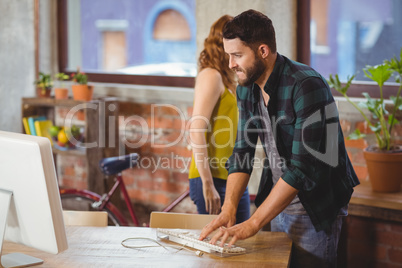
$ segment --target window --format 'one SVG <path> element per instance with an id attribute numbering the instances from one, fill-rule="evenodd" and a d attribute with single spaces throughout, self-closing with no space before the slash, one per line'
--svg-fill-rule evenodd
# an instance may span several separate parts
<path id="1" fill-rule="evenodd" d="M 345 81 L 347 77 L 356 74 L 355 81 L 350 90 L 354 96 L 361 97 L 361 92 L 369 92 L 372 97 L 379 97 L 378 89 L 364 74 L 362 70 L 366 65 L 375 65 L 381 63 L 384 59 L 399 55 L 402 43 L 402 1 L 396 0 L 386 0 L 382 1 L 370 0 L 304 0 L 302 6 L 304 10 L 299 19 L 305 27 L 308 20 L 309 30 L 305 32 L 305 36 L 310 36 L 309 40 L 302 36 L 300 38 L 302 47 L 299 53 L 310 55 L 309 59 L 304 59 L 304 63 L 309 64 L 326 78 L 331 74 L 339 74 L 340 78 Z M 397 94 L 395 86 L 391 83 L 383 89 L 386 96 Z"/>
<path id="2" fill-rule="evenodd" d="M 189 26 L 185 18 L 177 11 L 170 9 L 161 12 L 158 16 L 155 22 L 153 32 L 153 40 L 169 40 L 173 41 L 177 40 L 182 41 L 187 41 L 191 40 L 191 31 Z"/>
<path id="3" fill-rule="evenodd" d="M 163 1 L 151 0 L 60 0 L 58 7 L 59 29 L 59 58 L 60 70 L 67 73 L 75 72 L 78 66 L 88 74 L 90 81 L 172 86 L 193 87 L 196 73 L 196 41 L 195 0 L 167 0 Z"/>
<path id="4" fill-rule="evenodd" d="M 126 36 L 125 32 L 119 31 L 105 31 L 102 35 L 102 39 L 101 41 L 103 45 L 103 49 L 101 50 L 102 60 L 102 70 L 109 72 L 113 72 L 114 70 L 118 70 L 126 66 L 127 66 L 127 55 Z"/>

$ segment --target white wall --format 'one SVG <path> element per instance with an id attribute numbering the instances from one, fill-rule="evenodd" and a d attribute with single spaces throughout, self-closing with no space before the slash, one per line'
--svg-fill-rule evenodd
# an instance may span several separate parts
<path id="1" fill-rule="evenodd" d="M 203 46 L 204 39 L 205 39 L 209 32 L 210 27 L 220 16 L 227 14 L 233 16 L 235 16 L 249 9 L 254 9 L 263 13 L 269 17 L 272 21 L 276 31 L 276 35 L 278 52 L 292 59 L 296 60 L 296 44 L 297 46 L 296 34 L 297 16 L 296 18 L 297 8 L 297 0 L 284 0 L 280 1 L 274 0 L 255 0 L 251 1 L 237 0 L 226 1 L 220 0 L 198 0 L 196 3 L 197 35 L 197 54 L 199 54 Z"/>
<path id="2" fill-rule="evenodd" d="M 54 74 L 58 72 L 57 40 L 57 1 L 51 0 L 39 0 L 39 26 L 40 30 L 39 37 L 39 55 L 40 59 L 39 64 L 39 70 L 46 73 L 52 73 Z"/>
<path id="3" fill-rule="evenodd" d="M 21 98 L 24 96 L 34 96 L 34 91 L 33 84 L 35 73 L 34 20 L 34 1 L 30 0 L 1 0 L 0 3 L 0 96 L 0 130 L 20 132 L 22 128 L 21 113 Z"/>

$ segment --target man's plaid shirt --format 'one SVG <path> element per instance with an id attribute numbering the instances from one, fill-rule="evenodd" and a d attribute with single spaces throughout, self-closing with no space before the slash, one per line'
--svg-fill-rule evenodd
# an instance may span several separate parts
<path id="1" fill-rule="evenodd" d="M 285 160 L 282 179 L 290 185 L 300 191 L 298 195 L 304 207 L 311 219 L 317 231 L 325 229 L 335 220 L 340 209 L 348 204 L 353 191 L 353 187 L 360 184 L 345 149 L 344 140 L 335 103 L 328 85 L 321 75 L 308 66 L 292 61 L 278 53 L 274 69 L 263 90 L 270 96 L 268 107 L 273 132 L 280 157 Z M 237 172 L 251 174 L 253 167 L 253 159 L 258 136 L 265 145 L 261 135 L 262 125 L 259 118 L 258 103 L 261 90 L 257 84 L 247 87 L 238 86 L 237 91 L 239 118 L 237 137 L 232 156 L 228 160 L 228 170 L 229 174 Z M 257 199 L 268 195 L 272 187 L 272 174 L 265 164 Z M 268 157 L 270 152 L 265 152 Z"/>

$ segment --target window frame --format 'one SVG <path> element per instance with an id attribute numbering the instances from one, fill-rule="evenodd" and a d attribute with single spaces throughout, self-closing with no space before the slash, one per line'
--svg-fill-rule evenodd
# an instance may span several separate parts
<path id="1" fill-rule="evenodd" d="M 85 72 L 88 76 L 88 80 L 92 82 L 107 83 L 130 84 L 159 86 L 176 87 L 188 87 L 193 88 L 195 83 L 195 77 L 166 76 L 131 75 L 121 74 L 97 73 Z M 66 68 L 68 60 L 68 44 L 67 40 L 68 36 L 67 21 L 67 0 L 59 0 L 57 3 L 58 49 L 58 63 L 59 71 L 71 76 L 73 72 L 67 71 Z"/>
<path id="2" fill-rule="evenodd" d="M 310 58 L 311 54 L 310 47 L 310 12 L 311 0 L 299 0 L 297 8 L 297 21 L 298 25 L 297 34 L 297 60 L 302 63 L 310 65 Z M 348 91 L 348 96 L 351 97 L 363 98 L 362 92 L 367 92 L 373 98 L 380 98 L 380 92 L 378 86 L 375 82 L 367 81 L 360 81 L 358 82 L 354 81 L 351 85 Z M 398 89 L 398 85 L 395 83 L 386 83 L 383 88 L 383 95 L 384 99 L 389 99 L 390 96 L 395 95 Z M 330 90 L 334 96 L 342 96 L 340 93 L 333 89 Z M 343 87 L 346 83 L 342 83 Z"/>
<path id="3" fill-rule="evenodd" d="M 90 82 L 129 84 L 146 85 L 175 87 L 186 87 L 193 88 L 195 84 L 195 77 L 157 76 L 134 75 L 99 73 L 87 73 Z M 310 10 L 311 0 L 299 0 L 297 3 L 297 23 L 298 27 L 297 32 L 297 61 L 310 65 Z M 67 0 L 59 0 L 57 5 L 58 29 L 58 66 L 60 71 L 69 75 L 73 72 L 68 72 L 65 68 L 68 59 L 67 40 L 68 31 L 67 30 Z M 353 82 L 349 90 L 349 97 L 363 97 L 362 92 L 368 92 L 372 98 L 379 98 L 380 94 L 377 85 L 373 82 Z M 398 87 L 395 83 L 387 84 L 383 87 L 383 94 L 384 98 L 389 98 L 395 92 L 397 92 Z M 333 96 L 342 96 L 336 90 L 331 89 Z"/>

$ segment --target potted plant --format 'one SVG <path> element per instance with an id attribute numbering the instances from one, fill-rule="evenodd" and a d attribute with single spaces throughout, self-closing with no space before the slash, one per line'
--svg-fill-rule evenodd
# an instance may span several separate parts
<path id="1" fill-rule="evenodd" d="M 59 81 L 60 87 L 56 88 L 55 89 L 55 99 L 68 99 L 68 90 L 64 85 L 63 81 L 65 81 L 69 79 L 69 77 L 67 74 L 61 73 L 57 73 L 55 76 L 56 80 Z"/>
<path id="2" fill-rule="evenodd" d="M 42 72 L 39 72 L 39 78 L 34 83 L 36 86 L 36 92 L 37 96 L 41 98 L 46 97 L 50 97 L 51 90 L 53 86 L 53 82 L 50 74 L 46 74 Z"/>
<path id="3" fill-rule="evenodd" d="M 73 98 L 76 100 L 86 101 L 90 101 L 92 99 L 93 91 L 93 87 L 92 85 L 88 85 L 88 79 L 87 75 L 83 72 L 80 71 L 80 68 L 77 68 L 77 72 L 72 74 L 71 76 L 72 80 L 77 84 L 72 84 Z"/>
<path id="4" fill-rule="evenodd" d="M 400 58 L 395 57 L 390 60 L 386 60 L 381 64 L 374 66 L 367 65 L 363 70 L 366 77 L 374 81 L 378 86 L 380 93 L 380 99 L 372 99 L 368 93 L 362 93 L 366 100 L 357 104 L 348 97 L 347 92 L 355 76 L 348 77 L 347 82 L 344 87 L 339 80 L 338 75 L 330 76 L 328 81 L 329 85 L 342 94 L 348 102 L 352 104 L 360 113 L 363 117 L 365 121 L 374 134 L 376 139 L 376 145 L 368 146 L 363 152 L 366 160 L 369 176 L 373 191 L 380 192 L 398 192 L 401 188 L 402 178 L 401 174 L 402 158 L 402 146 L 397 144 L 393 140 L 392 131 L 395 125 L 399 123 L 396 117 L 396 112 L 402 109 L 402 99 L 401 95 L 402 85 L 402 50 L 401 48 Z M 395 74 L 395 81 L 400 85 L 395 98 L 393 95 L 390 98 L 393 107 L 387 109 L 383 93 L 383 85 Z M 365 137 L 357 128 L 347 139 L 357 139 Z M 369 118 L 362 110 L 366 109 L 372 114 Z"/>

